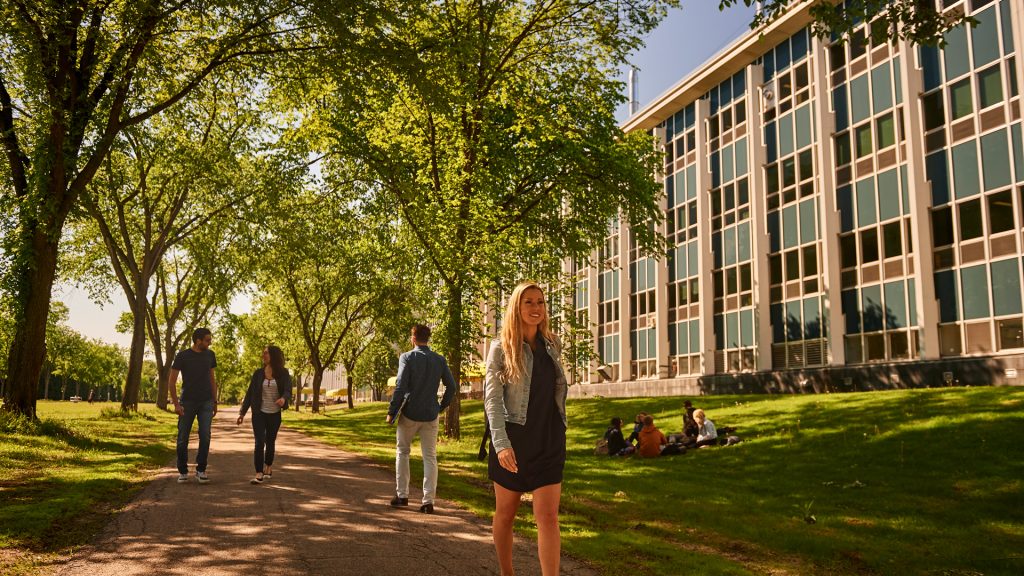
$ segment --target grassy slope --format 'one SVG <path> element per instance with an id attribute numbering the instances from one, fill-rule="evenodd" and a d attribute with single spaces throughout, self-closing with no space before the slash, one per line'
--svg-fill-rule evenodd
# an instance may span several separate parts
<path id="1" fill-rule="evenodd" d="M 173 453 L 174 416 L 151 409 L 141 412 L 150 416 L 127 419 L 100 417 L 101 408 L 116 407 L 112 404 L 74 404 L 63 402 L 39 402 L 38 411 L 48 433 L 34 434 L 22 432 L 0 434 L 0 574 L 32 574 L 91 539 L 107 519 L 107 512 L 128 501 L 146 482 L 154 469 L 166 463 Z"/>
<path id="2" fill-rule="evenodd" d="M 564 549 L 576 557 L 590 559 L 606 573 L 665 574 L 1024 574 L 1024 444 L 1024 390 L 1009 388 L 964 388 L 808 396 L 723 396 L 696 399 L 718 426 L 735 425 L 746 441 L 740 445 L 645 461 L 592 456 L 592 447 L 612 415 L 628 421 L 640 410 L 651 412 L 666 433 L 681 428 L 681 398 L 595 399 L 571 401 L 569 440 L 562 519 Z M 458 500 L 486 517 L 493 505 L 485 465 L 474 458 L 482 427 L 481 403 L 464 401 L 463 442 L 441 441 L 441 496 Z M 382 462 L 393 463 L 393 430 L 383 423 L 384 407 L 378 403 L 322 417 L 290 414 L 288 424 L 344 448 L 365 453 Z M 528 508 L 519 518 L 519 530 L 530 533 Z"/>

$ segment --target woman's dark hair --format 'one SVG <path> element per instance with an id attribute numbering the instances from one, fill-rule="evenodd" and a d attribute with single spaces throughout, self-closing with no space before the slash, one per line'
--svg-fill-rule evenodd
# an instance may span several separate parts
<path id="1" fill-rule="evenodd" d="M 611 426 L 615 428 L 621 428 L 622 421 L 621 419 L 617 417 L 613 417 L 611 420 Z"/>
<path id="2" fill-rule="evenodd" d="M 267 345 L 267 349 L 270 359 L 270 365 L 272 373 L 275 378 L 282 376 L 285 372 L 284 362 L 285 362 L 283 351 L 279 347 L 272 345 Z"/>

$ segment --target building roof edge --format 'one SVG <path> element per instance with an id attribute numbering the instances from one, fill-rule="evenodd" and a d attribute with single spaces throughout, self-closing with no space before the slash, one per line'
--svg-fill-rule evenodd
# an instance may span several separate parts
<path id="1" fill-rule="evenodd" d="M 745 67 L 779 43 L 808 25 L 811 21 L 810 13 L 811 3 L 801 3 L 801 5 L 767 27 L 760 30 L 751 31 L 737 39 L 708 59 L 695 70 L 643 107 L 620 125 L 624 132 L 628 133 L 638 130 L 651 130 L 681 108 L 703 96 L 707 91 Z"/>

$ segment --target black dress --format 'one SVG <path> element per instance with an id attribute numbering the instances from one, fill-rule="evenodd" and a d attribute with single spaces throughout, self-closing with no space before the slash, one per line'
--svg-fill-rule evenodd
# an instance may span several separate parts
<path id="1" fill-rule="evenodd" d="M 553 360 L 547 353 L 543 340 L 538 336 L 537 348 L 533 353 L 534 357 L 526 426 L 506 422 L 506 432 L 514 450 L 518 467 L 518 473 L 513 473 L 500 466 L 492 444 L 488 460 L 489 478 L 506 489 L 516 492 L 530 492 L 544 486 L 561 483 L 566 456 L 566 429 L 557 405 L 555 396 L 556 392 L 557 370 Z"/>

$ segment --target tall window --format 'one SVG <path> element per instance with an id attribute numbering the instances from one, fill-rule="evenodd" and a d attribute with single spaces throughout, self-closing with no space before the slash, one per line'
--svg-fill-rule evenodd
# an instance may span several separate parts
<path id="1" fill-rule="evenodd" d="M 753 370 L 756 366 L 755 323 L 753 288 L 752 235 L 749 166 L 750 137 L 746 117 L 746 69 L 709 91 L 707 97 L 710 101 L 710 116 L 708 120 L 708 166 L 711 177 L 711 189 L 708 194 L 711 208 L 713 312 L 715 340 L 715 366 L 717 372 Z"/>
<path id="2" fill-rule="evenodd" d="M 673 166 L 676 172 L 665 177 L 666 195 L 668 199 L 666 214 L 666 237 L 671 247 L 668 259 L 668 304 L 670 376 L 701 373 L 700 359 L 699 310 L 700 295 L 698 248 L 698 193 L 696 175 L 699 167 L 695 151 L 695 106 L 691 104 L 675 115 L 675 149 L 677 157 Z"/>
<path id="3" fill-rule="evenodd" d="M 630 339 L 632 359 L 631 372 L 634 379 L 658 378 L 657 356 L 656 319 L 656 303 L 657 267 L 655 258 L 642 256 L 635 239 L 631 234 L 630 247 L 630 312 Z"/>
<path id="4" fill-rule="evenodd" d="M 926 175 L 931 185 L 931 220 L 933 245 L 929 250 L 935 270 L 934 282 L 940 310 L 939 343 L 941 355 L 981 354 L 1023 348 L 1021 298 L 1024 262 L 1020 249 L 1024 176 L 1020 114 L 1021 99 L 1013 47 L 1010 0 L 962 3 L 978 24 L 975 28 L 963 25 L 947 33 L 945 50 L 921 48 L 919 55 L 923 69 L 925 91 L 921 98 Z"/>
<path id="5" fill-rule="evenodd" d="M 603 365 L 608 366 L 604 372 L 611 381 L 618 381 L 620 372 L 620 282 L 621 264 L 619 256 L 619 247 L 620 227 L 618 219 L 610 222 L 608 235 L 599 253 L 600 269 L 598 276 L 598 354 Z"/>
<path id="6" fill-rule="evenodd" d="M 814 127 L 815 88 L 812 70 L 814 56 L 807 48 L 809 31 L 803 30 L 768 53 L 774 64 L 764 66 L 766 80 L 778 87 L 776 102 L 764 111 L 764 139 L 767 150 L 767 162 L 764 168 L 768 245 L 769 320 L 772 328 L 772 366 L 777 370 L 827 364 L 827 334 L 822 293 L 822 229 L 819 219 L 822 192 L 819 182 L 821 167 L 817 165 L 820 131 Z"/>

